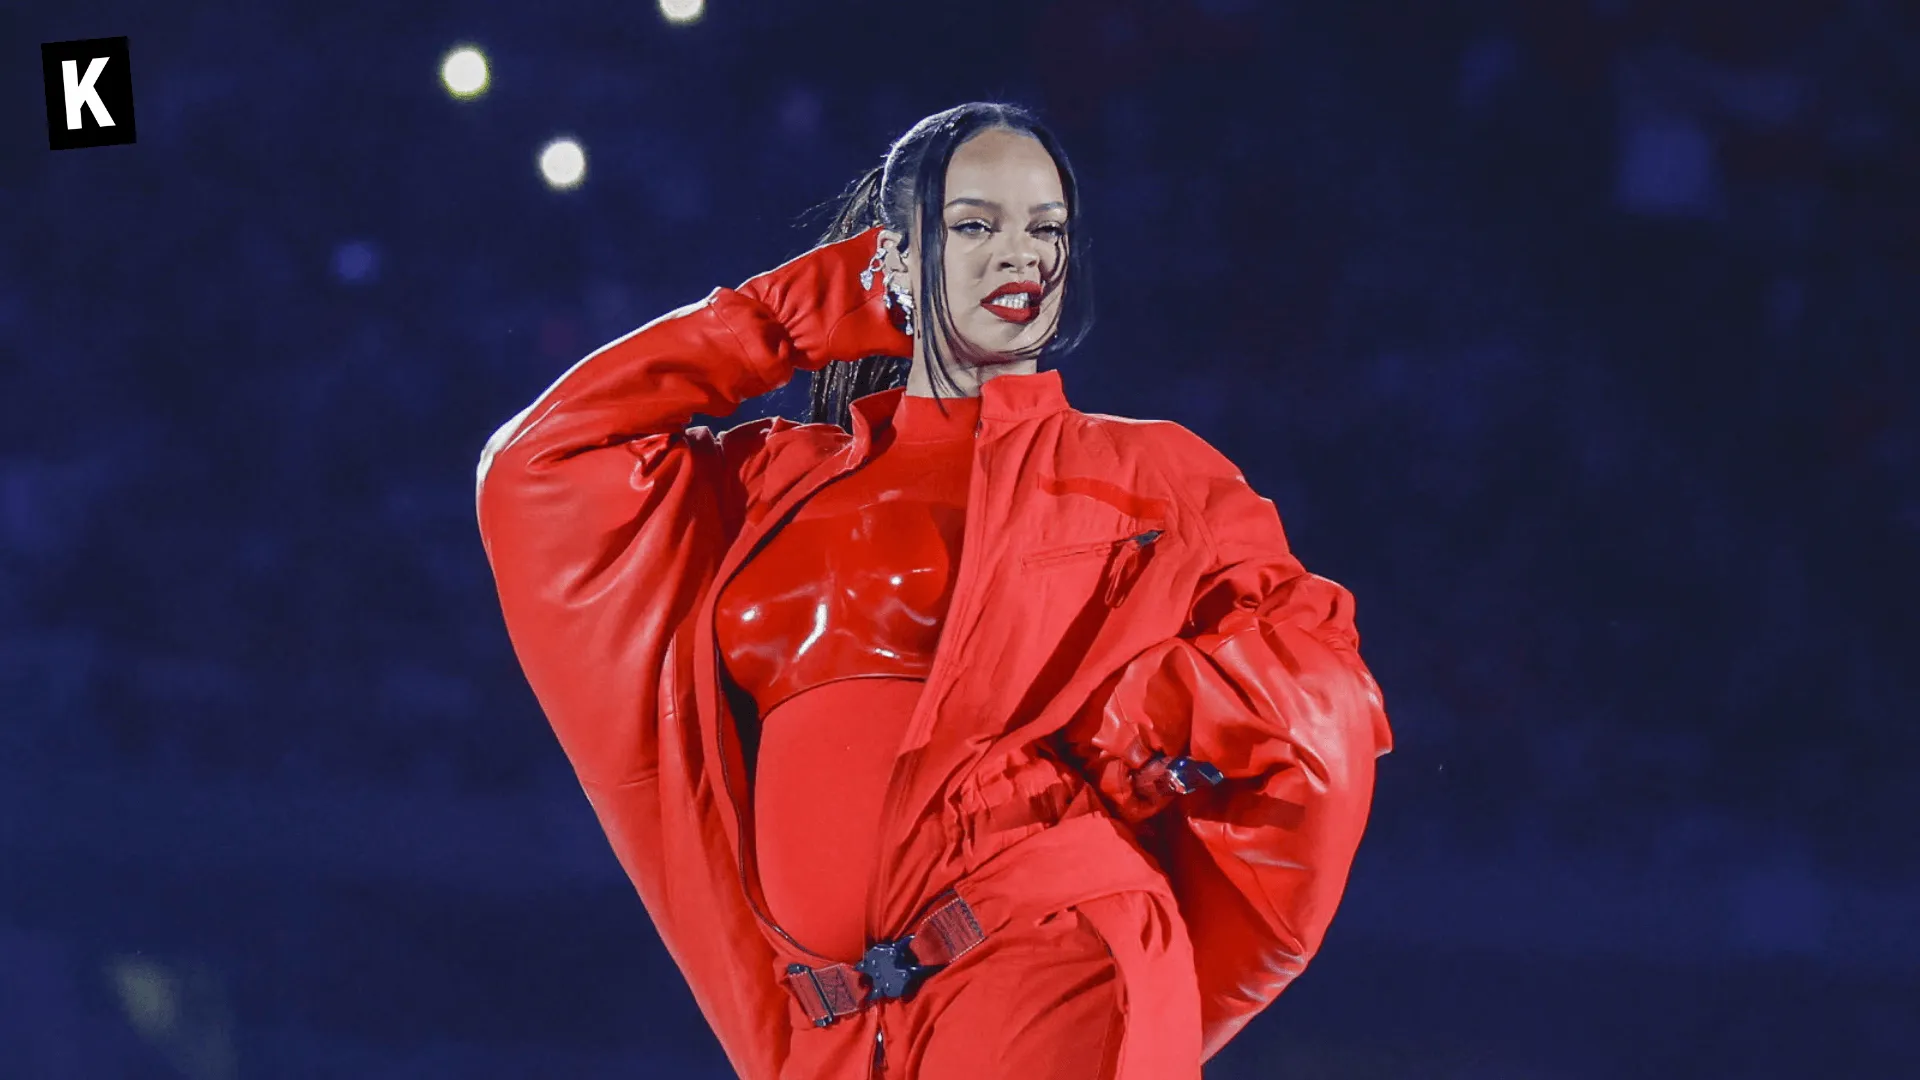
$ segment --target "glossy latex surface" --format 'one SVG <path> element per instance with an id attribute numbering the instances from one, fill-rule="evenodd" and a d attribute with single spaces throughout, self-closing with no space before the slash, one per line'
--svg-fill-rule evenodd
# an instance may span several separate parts
<path id="1" fill-rule="evenodd" d="M 753 797 L 758 871 L 771 914 L 782 928 L 810 950 L 852 960 L 862 953 L 868 890 L 878 853 L 878 825 L 891 768 L 939 639 L 959 562 L 978 398 L 944 399 L 945 415 L 931 398 L 902 395 L 890 426 L 879 433 L 877 455 L 862 468 L 815 493 L 725 588 L 717 608 L 716 633 L 729 674 L 756 702 L 762 727 Z"/>
<path id="2" fill-rule="evenodd" d="M 961 547 L 974 427 L 979 414 L 979 398 L 932 398 L 902 395 L 891 426 L 878 440 L 879 453 L 863 467 L 815 493 L 723 589 L 716 617 L 716 631 L 729 676 L 753 698 L 763 716 L 794 694 L 832 680 L 865 676 L 926 677 L 950 600 Z"/>

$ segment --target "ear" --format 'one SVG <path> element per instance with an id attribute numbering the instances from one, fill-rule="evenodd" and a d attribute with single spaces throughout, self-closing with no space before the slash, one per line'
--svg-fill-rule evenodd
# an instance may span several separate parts
<path id="1" fill-rule="evenodd" d="M 903 272 L 908 268 L 900 248 L 903 236 L 897 231 L 883 229 L 880 233 L 879 246 L 884 255 L 884 265 L 889 269 L 896 272 Z"/>

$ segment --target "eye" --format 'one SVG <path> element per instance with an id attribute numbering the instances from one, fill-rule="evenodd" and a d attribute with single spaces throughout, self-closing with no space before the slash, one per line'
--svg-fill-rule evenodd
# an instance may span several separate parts
<path id="1" fill-rule="evenodd" d="M 1050 237 L 1058 237 L 1065 234 L 1066 228 L 1064 223 L 1056 222 L 1047 222 L 1036 227 L 1034 231 Z"/>
<path id="2" fill-rule="evenodd" d="M 984 222 L 977 220 L 968 220 L 951 226 L 952 230 L 969 236 L 979 236 L 991 231 L 990 227 Z"/>

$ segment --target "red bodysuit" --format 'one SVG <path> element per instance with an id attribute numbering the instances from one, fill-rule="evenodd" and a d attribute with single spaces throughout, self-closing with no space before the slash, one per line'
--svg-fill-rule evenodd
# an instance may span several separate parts
<path id="1" fill-rule="evenodd" d="M 808 949 L 829 956 L 857 959 L 866 946 L 864 918 L 885 791 L 906 725 L 930 669 L 958 570 L 980 397 L 934 398 L 902 394 L 890 424 L 875 432 L 876 453 L 866 466 L 822 489 L 729 581 L 718 601 L 716 631 L 729 676 L 756 704 L 762 727 L 753 797 L 759 871 L 771 918 Z"/>

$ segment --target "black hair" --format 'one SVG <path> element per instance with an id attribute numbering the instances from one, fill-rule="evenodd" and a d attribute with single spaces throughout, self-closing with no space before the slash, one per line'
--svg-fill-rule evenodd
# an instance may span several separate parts
<path id="1" fill-rule="evenodd" d="M 941 379 L 958 392 L 946 360 L 943 341 L 966 349 L 954 327 L 945 292 L 944 269 L 945 226 L 944 207 L 947 169 L 957 148 L 979 133 L 996 128 L 1034 137 L 1049 154 L 1058 169 L 1068 215 L 1054 272 L 1056 279 L 1073 264 L 1072 286 L 1064 290 L 1057 330 L 1041 345 L 1013 354 L 1045 365 L 1075 349 L 1084 339 L 1092 324 L 1091 290 L 1084 262 L 1086 244 L 1075 172 L 1055 137 L 1030 110 L 1014 104 L 972 101 L 926 117 L 893 142 L 881 163 L 868 170 L 839 197 L 834 217 L 817 242 L 823 244 L 846 240 L 876 225 L 902 233 L 902 253 L 917 246 L 920 253 L 915 284 L 915 334 L 927 337 L 926 347 L 937 398 Z M 851 431 L 850 403 L 859 397 L 906 384 L 912 361 L 880 355 L 830 364 L 810 377 L 808 423 L 830 422 Z M 915 209 L 922 217 L 917 237 L 912 234 Z"/>

